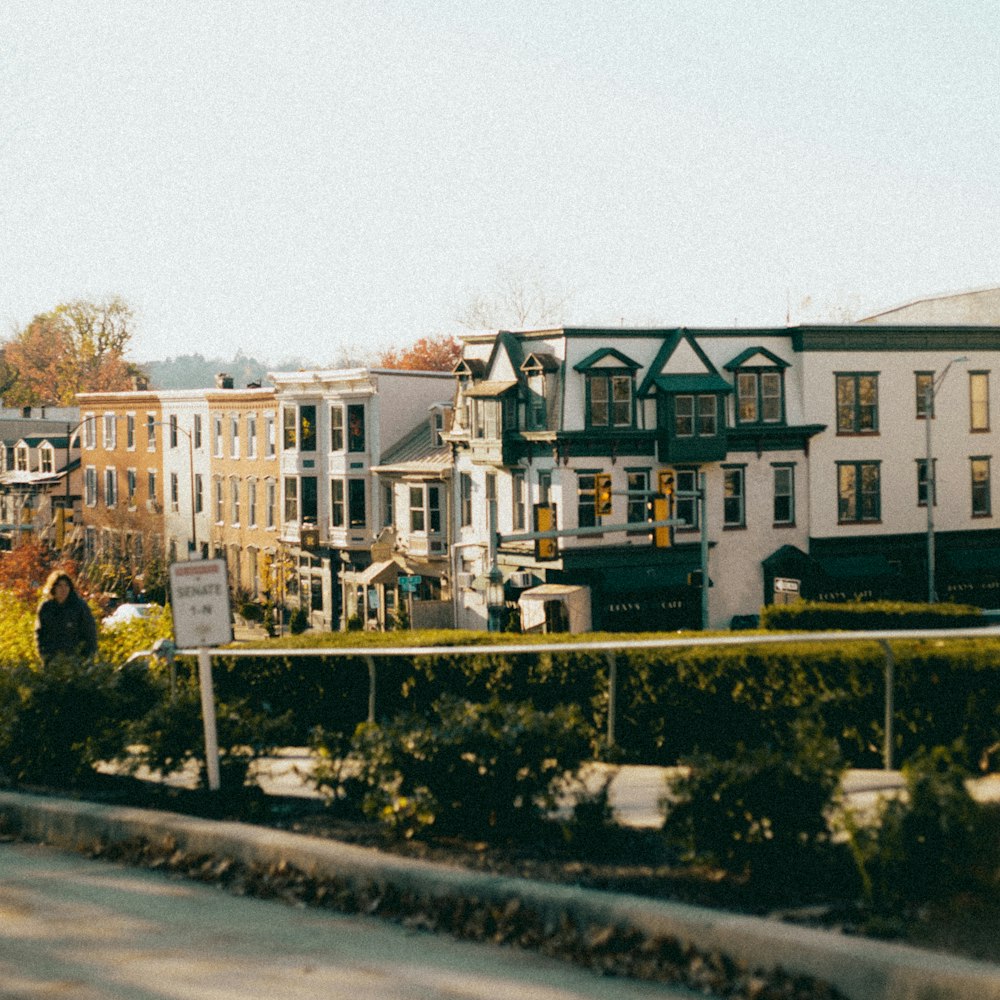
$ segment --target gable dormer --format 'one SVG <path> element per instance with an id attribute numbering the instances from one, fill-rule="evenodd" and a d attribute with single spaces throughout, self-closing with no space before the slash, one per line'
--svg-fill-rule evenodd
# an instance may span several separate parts
<path id="1" fill-rule="evenodd" d="M 784 373 L 790 364 L 762 346 L 746 349 L 725 365 L 726 370 L 733 372 L 736 392 L 735 420 L 736 426 L 782 425 L 786 423 Z"/>
<path id="2" fill-rule="evenodd" d="M 665 340 L 639 390 L 640 397 L 656 399 L 658 453 L 662 461 L 716 461 L 724 458 L 727 450 L 725 418 L 725 398 L 732 388 L 691 335 L 682 331 L 677 331 Z"/>
<path id="3" fill-rule="evenodd" d="M 574 370 L 581 373 L 585 379 L 585 426 L 587 430 L 608 431 L 631 429 L 636 426 L 636 394 L 635 385 L 636 373 L 642 366 L 615 348 L 600 348 L 574 366 Z"/>
<path id="4" fill-rule="evenodd" d="M 556 385 L 561 362 L 553 354 L 541 352 L 533 352 L 528 354 L 520 367 L 525 383 L 525 402 L 524 429 L 528 431 L 540 431 L 550 429 L 550 418 L 554 413 L 554 403 L 556 396 Z"/>

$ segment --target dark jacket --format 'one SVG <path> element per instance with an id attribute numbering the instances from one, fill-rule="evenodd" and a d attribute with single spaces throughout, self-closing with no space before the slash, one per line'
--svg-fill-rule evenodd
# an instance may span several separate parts
<path id="1" fill-rule="evenodd" d="M 97 630 L 93 616 L 86 602 L 75 591 L 70 593 L 63 605 L 52 597 L 41 604 L 37 615 L 35 633 L 37 650 L 43 662 L 48 663 L 53 657 L 61 654 L 69 656 L 84 657 L 93 655 L 97 650 Z"/>

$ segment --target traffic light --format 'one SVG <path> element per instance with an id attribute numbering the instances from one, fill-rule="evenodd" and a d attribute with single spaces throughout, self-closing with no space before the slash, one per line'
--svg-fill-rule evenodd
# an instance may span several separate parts
<path id="1" fill-rule="evenodd" d="M 651 504 L 653 521 L 661 521 L 670 518 L 670 500 L 662 494 L 654 496 Z M 672 543 L 670 526 L 663 526 L 653 528 L 653 538 L 654 546 L 658 548 L 670 547 Z"/>
<path id="2" fill-rule="evenodd" d="M 595 475 L 595 512 L 598 518 L 611 515 L 613 508 L 611 481 L 611 474 L 599 473 Z"/>
<path id="3" fill-rule="evenodd" d="M 674 472 L 667 470 L 662 470 L 659 474 L 659 492 L 666 497 L 668 501 L 668 505 L 671 503 L 675 488 Z"/>
<path id="4" fill-rule="evenodd" d="M 550 531 L 555 529 L 554 508 L 548 504 L 534 504 L 533 509 L 533 528 L 534 532 Z M 557 538 L 534 539 L 534 556 L 537 561 L 555 560 L 559 556 Z"/>

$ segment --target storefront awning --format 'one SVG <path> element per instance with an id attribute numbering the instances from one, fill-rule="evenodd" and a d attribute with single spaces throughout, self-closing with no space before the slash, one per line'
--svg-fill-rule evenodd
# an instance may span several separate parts
<path id="1" fill-rule="evenodd" d="M 861 555 L 821 557 L 817 561 L 822 571 L 827 577 L 835 579 L 870 579 L 896 575 L 898 571 L 885 556 L 874 554 L 859 554 Z"/>
<path id="2" fill-rule="evenodd" d="M 946 551 L 941 554 L 940 558 L 946 569 L 960 575 L 975 574 L 991 574 L 1000 575 L 1000 550 L 993 548 L 978 548 Z"/>

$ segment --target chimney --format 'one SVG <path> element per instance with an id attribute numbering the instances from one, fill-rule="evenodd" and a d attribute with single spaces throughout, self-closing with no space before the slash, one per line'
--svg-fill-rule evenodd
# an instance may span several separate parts
<path id="1" fill-rule="evenodd" d="M 215 387 L 218 389 L 232 389 L 234 384 L 233 377 L 225 373 L 218 373 L 215 378 Z"/>
<path id="2" fill-rule="evenodd" d="M 148 379 L 145 375 L 139 374 L 133 376 L 132 381 L 133 391 L 147 391 L 149 386 Z"/>

